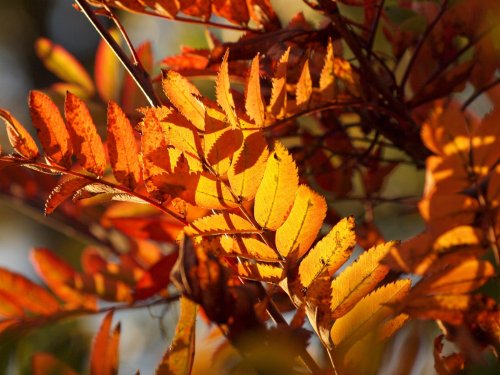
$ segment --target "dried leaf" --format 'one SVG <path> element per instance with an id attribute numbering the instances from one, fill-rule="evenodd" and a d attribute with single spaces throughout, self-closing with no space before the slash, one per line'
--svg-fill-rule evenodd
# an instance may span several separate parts
<path id="1" fill-rule="evenodd" d="M 121 329 L 120 323 L 119 322 L 111 332 L 111 326 L 113 315 L 113 309 L 105 315 L 98 332 L 94 339 L 90 356 L 90 371 L 91 375 L 114 375 L 118 374 L 119 348 L 119 341 Z"/>
<path id="2" fill-rule="evenodd" d="M 181 297 L 180 302 L 180 314 L 178 323 L 174 335 L 173 341 L 162 359 L 156 370 L 155 375 L 186 375 L 191 373 L 195 350 L 195 339 L 197 308 L 197 304 L 185 297 Z"/>
<path id="3" fill-rule="evenodd" d="M 278 228 L 276 232 L 276 247 L 280 254 L 285 258 L 290 257 L 297 259 L 301 258 L 309 249 L 318 234 L 326 214 L 327 206 L 324 198 L 306 186 L 302 184 L 297 190 L 294 202 L 291 210 L 283 225 Z"/>
<path id="4" fill-rule="evenodd" d="M 65 107 L 65 113 L 67 128 L 70 135 L 74 152 L 78 160 L 84 169 L 99 176 L 103 175 L 106 164 L 106 159 L 103 145 L 89 112 L 84 102 L 72 93 L 68 92 L 66 96 Z"/>
<path id="5" fill-rule="evenodd" d="M 221 64 L 219 70 L 216 81 L 216 94 L 217 102 L 222 109 L 223 109 L 227 119 L 231 125 L 232 129 L 236 129 L 239 125 L 238 118 L 236 114 L 234 101 L 232 96 L 231 91 L 228 68 L 228 58 L 229 50 L 226 50 Z"/>
<path id="6" fill-rule="evenodd" d="M 202 131 L 205 129 L 205 108 L 202 102 L 198 99 L 201 95 L 194 85 L 193 85 L 185 78 L 178 73 L 171 70 L 167 72 L 163 71 L 163 79 L 162 81 L 163 89 L 168 98 L 184 117 L 190 121 L 196 128 Z"/>
<path id="7" fill-rule="evenodd" d="M 258 188 L 255 198 L 254 214 L 256 220 L 262 227 L 275 230 L 282 225 L 285 220 L 292 205 L 298 186 L 298 179 L 297 168 L 292 158 L 284 146 L 280 143 L 276 142 L 274 151 L 270 156 L 268 160 L 262 181 Z M 288 193 L 283 194 L 284 190 Z"/>
<path id="8" fill-rule="evenodd" d="M 30 114 L 34 125 L 37 129 L 39 139 L 47 156 L 56 164 L 69 168 L 71 165 L 72 150 L 69 133 L 57 107 L 48 96 L 41 92 L 37 91 L 30 91 L 29 104 Z"/>
<path id="9" fill-rule="evenodd" d="M 250 69 L 247 81 L 245 87 L 245 106 L 246 112 L 251 119 L 255 121 L 255 123 L 258 127 L 262 127 L 264 125 L 265 117 L 265 110 L 264 105 L 261 94 L 260 75 L 259 62 L 260 56 L 258 55 L 253 58 Z"/>
<path id="10" fill-rule="evenodd" d="M 272 86 L 271 97 L 269 106 L 269 110 L 274 117 L 278 118 L 282 118 L 286 116 L 287 93 L 286 87 L 287 69 L 288 60 L 290 53 L 290 46 L 280 59 L 278 63 L 274 77 L 272 80 Z"/>
<path id="11" fill-rule="evenodd" d="M 335 319 L 344 315 L 354 307 L 366 294 L 370 293 L 389 271 L 387 266 L 380 264 L 380 262 L 387 254 L 394 245 L 393 241 L 372 248 L 359 256 L 356 262 L 351 265 L 332 281 L 331 286 L 332 292 L 330 306 L 332 318 Z"/>
<path id="12" fill-rule="evenodd" d="M 7 129 L 7 134 L 10 142 L 15 151 L 20 155 L 28 159 L 36 159 L 39 155 L 38 148 L 34 140 L 25 128 L 6 110 L 0 109 L 0 116 L 5 122 Z"/>
<path id="13" fill-rule="evenodd" d="M 108 105 L 108 135 L 107 139 L 108 151 L 111 165 L 114 175 L 118 182 L 133 190 L 138 183 L 140 178 L 140 168 L 138 158 L 138 153 L 137 146 L 132 127 L 128 119 L 116 102 L 110 101 Z"/>

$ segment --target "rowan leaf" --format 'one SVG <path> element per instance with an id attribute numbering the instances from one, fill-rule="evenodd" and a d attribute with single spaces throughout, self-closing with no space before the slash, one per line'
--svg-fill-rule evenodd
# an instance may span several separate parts
<path id="1" fill-rule="evenodd" d="M 228 255 L 230 255 L 253 259 L 261 261 L 267 261 L 271 262 L 280 260 L 276 252 L 276 251 L 263 242 L 255 238 L 240 235 L 233 237 L 226 235 L 220 237 L 220 244 L 223 251 Z"/>
<path id="2" fill-rule="evenodd" d="M 77 375 L 77 372 L 72 369 L 66 364 L 50 353 L 46 353 L 38 352 L 33 355 L 31 361 L 32 375 Z"/>
<path id="3" fill-rule="evenodd" d="M 76 274 L 72 280 L 68 282 L 69 286 L 76 289 L 82 293 L 94 295 L 106 301 L 115 302 L 125 302 L 129 303 L 133 301 L 131 288 L 123 282 L 110 277 L 102 273 L 96 273 L 94 274 Z"/>
<path id="4" fill-rule="evenodd" d="M 290 257 L 297 259 L 301 258 L 309 249 L 319 232 L 326 214 L 327 207 L 325 199 L 323 197 L 304 185 L 300 185 L 296 193 L 294 202 L 292 208 L 283 225 L 278 228 L 276 232 L 276 247 L 280 254 L 285 258 Z"/>
<path id="5" fill-rule="evenodd" d="M 110 101 L 108 105 L 108 116 L 107 133 L 108 131 L 107 143 L 110 162 L 114 175 L 118 182 L 133 190 L 140 180 L 140 168 L 138 158 L 138 153 L 137 146 L 132 127 L 130 122 L 116 102 Z"/>
<path id="6" fill-rule="evenodd" d="M 199 207 L 210 209 L 225 209 L 237 207 L 239 203 L 227 186 L 213 175 L 204 172 L 193 175 L 186 176 L 185 189 L 181 197 L 183 199 Z"/>
<path id="7" fill-rule="evenodd" d="M 296 85 L 296 103 L 299 108 L 305 108 L 309 103 L 312 93 L 312 81 L 309 66 L 309 60 L 306 61 L 302 69 L 302 71 L 298 81 Z"/>
<path id="8" fill-rule="evenodd" d="M 394 242 L 388 242 L 372 248 L 360 255 L 358 259 L 331 282 L 331 286 L 332 292 L 330 306 L 332 319 L 336 319 L 344 315 L 354 307 L 366 294 L 370 293 L 389 271 L 388 267 L 379 262 L 384 258 L 394 245 Z"/>
<path id="9" fill-rule="evenodd" d="M 282 56 L 279 61 L 276 69 L 274 77 L 272 80 L 272 86 L 271 97 L 268 111 L 269 110 L 274 117 L 278 118 L 282 118 L 286 115 L 287 93 L 286 84 L 288 59 L 290 54 L 290 46 Z"/>
<path id="10" fill-rule="evenodd" d="M 39 155 L 38 148 L 34 140 L 27 130 L 7 111 L 3 109 L 0 109 L 0 116 L 5 122 L 7 130 L 7 134 L 10 142 L 15 152 L 27 159 L 36 159 Z"/>
<path id="11" fill-rule="evenodd" d="M 255 280 L 272 283 L 278 283 L 285 278 L 286 274 L 284 269 L 280 266 L 272 263 L 268 263 L 256 261 L 250 261 L 243 259 L 232 269 L 241 278 Z"/>
<path id="12" fill-rule="evenodd" d="M 77 177 L 66 175 L 60 179 L 59 183 L 51 192 L 45 204 L 45 215 L 49 215 L 61 204 L 66 200 L 72 196 L 81 189 L 92 182 L 92 181 L 82 177 Z"/>
<path id="13" fill-rule="evenodd" d="M 216 80 L 216 96 L 217 102 L 224 112 L 228 121 L 231 125 L 232 129 L 236 129 L 239 125 L 238 118 L 236 114 L 234 100 L 231 91 L 228 68 L 228 58 L 229 50 L 226 50 L 221 64 L 219 70 Z"/>
<path id="14" fill-rule="evenodd" d="M 231 165 L 227 174 L 230 185 L 234 193 L 242 200 L 250 200 L 254 198 L 261 182 L 266 169 L 266 165 L 269 155 L 269 150 L 265 139 L 262 132 L 257 131 L 255 132 L 244 132 L 243 135 L 244 138 L 240 148 L 234 154 Z"/>
<path id="15" fill-rule="evenodd" d="M 118 59 L 105 40 L 101 40 L 97 48 L 95 57 L 94 74 L 97 90 L 104 102 L 115 101 L 119 99 L 118 94 L 120 82 L 121 80 L 120 73 L 123 73 L 123 69 Z M 119 45 L 121 41 L 121 37 L 120 32 L 114 28 L 107 31 Z"/>
<path id="16" fill-rule="evenodd" d="M 296 192 L 298 188 L 298 179 L 297 168 L 292 158 L 284 146 L 280 142 L 275 142 L 275 149 L 271 154 L 267 162 L 263 178 L 257 190 L 255 198 L 254 214 L 256 220 L 262 227 L 275 230 L 282 225 L 293 203 Z M 284 190 L 288 193 L 283 194 Z"/>
<path id="17" fill-rule="evenodd" d="M 356 242 L 356 238 L 354 230 L 354 217 L 348 217 L 343 219 L 334 226 L 327 235 L 320 240 L 306 255 L 301 261 L 298 268 L 300 284 L 307 289 L 314 281 L 317 277 L 326 271 L 331 276 L 345 263 L 351 254 Z"/>
<path id="18" fill-rule="evenodd" d="M 103 144 L 94 124 L 91 116 L 85 104 L 81 99 L 69 92 L 66 94 L 65 109 L 65 113 L 67 128 L 69 132 L 74 152 L 78 160 L 84 169 L 98 176 L 102 176 L 106 165 L 106 158 Z"/>
<path id="19" fill-rule="evenodd" d="M 353 309 L 343 316 L 336 320 L 331 329 L 331 340 L 335 346 L 348 342 L 353 343 L 360 339 L 366 334 L 372 331 L 394 312 L 394 308 L 390 306 L 399 302 L 408 294 L 411 284 L 410 280 L 404 279 L 382 286 L 359 301 Z"/>
<path id="20" fill-rule="evenodd" d="M 50 315 L 56 313 L 60 308 L 59 304 L 55 298 L 43 288 L 21 275 L 7 270 L 0 268 L 0 292 L 8 294 L 13 301 L 20 306 L 35 314 Z"/>
<path id="21" fill-rule="evenodd" d="M 195 348 L 195 338 L 196 326 L 197 304 L 185 297 L 180 297 L 180 314 L 178 323 L 174 335 L 173 341 L 163 357 L 155 372 L 155 375 L 186 375 L 191 373 L 194 358 Z"/>
<path id="22" fill-rule="evenodd" d="M 112 330 L 113 309 L 106 314 L 94 339 L 90 356 L 90 371 L 91 375 L 114 375 L 118 374 L 119 348 L 119 341 L 121 330 L 120 322 Z"/>
<path id="23" fill-rule="evenodd" d="M 198 129 L 202 131 L 205 129 L 205 107 L 202 102 L 198 99 L 201 95 L 194 85 L 193 85 L 185 78 L 178 73 L 171 70 L 167 72 L 163 71 L 163 79 L 162 81 L 163 89 L 166 95 L 172 103 L 186 119 L 187 119 Z"/>
<path id="24" fill-rule="evenodd" d="M 244 234 L 259 233 L 260 231 L 251 223 L 245 219 L 233 213 L 220 213 L 200 218 L 201 219 L 196 220 L 184 229 L 186 234 L 190 236 L 204 236 L 226 234 Z"/>
<path id="25" fill-rule="evenodd" d="M 61 46 L 52 42 L 46 38 L 38 38 L 35 43 L 35 52 L 47 69 L 66 82 L 75 84 L 83 89 L 87 97 L 91 97 L 95 90 L 93 82 L 90 76 L 80 62 L 71 54 Z"/>
<path id="26" fill-rule="evenodd" d="M 30 114 L 34 125 L 37 129 L 39 139 L 45 152 L 50 160 L 57 164 L 67 168 L 71 167 L 72 148 L 69 134 L 63 119 L 57 107 L 47 95 L 38 91 L 30 91 L 29 104 Z"/>
<path id="27" fill-rule="evenodd" d="M 77 273 L 72 266 L 71 266 L 62 259 L 49 250 L 44 248 L 34 248 L 30 254 L 31 260 L 38 274 L 57 296 L 72 306 L 81 306 L 92 310 L 96 308 L 96 299 L 91 296 L 85 295 L 67 285 L 75 276 Z"/>
<path id="28" fill-rule="evenodd" d="M 322 100 L 329 100 L 333 99 L 334 95 L 334 89 L 335 77 L 333 73 L 334 63 L 334 56 L 333 45 L 330 39 L 327 46 L 327 52 L 324 61 L 324 65 L 321 72 L 320 77 L 319 84 L 319 88 Z"/>
<path id="29" fill-rule="evenodd" d="M 480 229 L 465 225 L 461 225 L 451 229 L 448 231 L 440 235 L 435 241 L 433 245 L 433 250 L 438 252 L 442 252 L 454 247 L 459 246 L 467 246 L 480 245 L 484 237 L 485 237 L 483 233 Z"/>
<path id="30" fill-rule="evenodd" d="M 263 127 L 265 119 L 265 109 L 261 94 L 260 73 L 259 62 L 260 56 L 256 55 L 253 59 L 251 65 L 247 81 L 245 87 L 245 107 L 247 115 L 253 120 L 258 127 Z"/>

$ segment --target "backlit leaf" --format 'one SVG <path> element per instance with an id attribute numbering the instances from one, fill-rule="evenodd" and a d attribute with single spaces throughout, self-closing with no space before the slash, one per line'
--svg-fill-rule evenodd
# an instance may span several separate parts
<path id="1" fill-rule="evenodd" d="M 278 228 L 276 232 L 276 246 L 278 250 L 283 257 L 292 257 L 296 260 L 306 253 L 314 241 L 321 227 L 326 214 L 327 206 L 324 198 L 306 186 L 302 184 L 297 190 L 294 203 L 291 210 L 283 225 Z"/>
<path id="2" fill-rule="evenodd" d="M 164 92 L 172 103 L 186 119 L 187 119 L 198 129 L 203 131 L 205 127 L 205 108 L 202 102 L 198 99 L 201 95 L 194 85 L 193 85 L 185 78 L 178 73 L 173 71 L 164 72 L 164 70 L 162 83 Z"/>
<path id="3" fill-rule="evenodd" d="M 108 107 L 108 125 L 107 129 L 108 133 L 107 142 L 109 157 L 114 175 L 117 181 L 131 189 L 134 189 L 140 178 L 140 168 L 138 158 L 138 151 L 132 127 L 130 122 L 116 102 L 110 101 Z"/>
<path id="4" fill-rule="evenodd" d="M 219 180 L 212 175 L 205 172 L 189 176 L 185 184 L 185 190 L 181 197 L 190 203 L 191 203 L 200 207 L 211 209 L 224 209 L 236 207 L 240 204 L 239 203 L 228 188 Z"/>
<path id="5" fill-rule="evenodd" d="M 308 252 L 299 265 L 299 279 L 302 286 L 306 288 L 321 274 L 326 271 L 329 275 L 333 275 L 347 260 L 351 254 L 352 250 L 356 243 L 356 237 L 354 231 L 354 217 L 348 217 L 343 219 L 332 228 L 328 234 L 324 237 Z"/>
<path id="6" fill-rule="evenodd" d="M 237 128 L 239 124 L 238 118 L 235 111 L 235 106 L 233 98 L 231 91 L 228 68 L 228 56 L 229 50 L 226 50 L 223 60 L 220 66 L 216 81 L 216 94 L 217 102 L 224 111 L 227 119 L 233 129 Z"/>
<path id="7" fill-rule="evenodd" d="M 39 153 L 38 148 L 34 140 L 25 128 L 6 110 L 0 109 L 0 116 L 5 122 L 7 129 L 7 134 L 10 142 L 15 151 L 20 155 L 28 159 L 34 159 L 38 157 Z"/>
<path id="8" fill-rule="evenodd" d="M 76 274 L 72 281 L 67 284 L 83 293 L 95 295 L 101 299 L 112 302 L 126 302 L 128 303 L 132 301 L 132 292 L 130 287 L 123 282 L 110 277 L 102 273 L 91 274 L 93 275 L 83 274 Z"/>
<path id="9" fill-rule="evenodd" d="M 74 152 L 77 159 L 84 169 L 99 176 L 103 175 L 106 164 L 106 159 L 103 145 L 89 112 L 84 102 L 72 93 L 68 92 L 66 96 L 65 107 L 65 113 L 67 128 L 69 132 Z"/>
<path id="10" fill-rule="evenodd" d="M 286 114 L 287 92 L 286 88 L 287 68 L 288 60 L 290 53 L 290 48 L 288 48 L 280 59 L 278 63 L 274 77 L 272 80 L 272 86 L 271 97 L 269 107 L 269 111 L 277 118 L 283 118 Z"/>
<path id="11" fill-rule="evenodd" d="M 37 55 L 41 60 L 47 69 L 64 81 L 68 83 L 72 83 L 77 85 L 84 89 L 87 97 L 89 97 L 93 95 L 95 89 L 91 78 L 85 69 L 76 58 L 67 51 L 61 46 L 45 38 L 38 38 L 35 44 L 35 51 Z"/>
<path id="12" fill-rule="evenodd" d="M 94 339 L 90 356 L 90 371 L 91 375 L 116 375 L 118 372 L 119 350 L 119 341 L 121 329 L 120 323 L 117 324 L 113 330 L 111 326 L 113 315 L 113 310 L 112 310 L 106 314 Z"/>
<path id="13" fill-rule="evenodd" d="M 255 121 L 255 123 L 258 127 L 262 127 L 264 125 L 265 115 L 265 110 L 264 105 L 261 94 L 260 77 L 259 62 L 260 56 L 258 55 L 253 58 L 250 69 L 248 78 L 245 87 L 245 106 L 246 112 L 251 119 Z"/>
<path id="14" fill-rule="evenodd" d="M 268 160 L 262 181 L 258 188 L 255 198 L 254 214 L 257 222 L 263 227 L 270 229 L 275 230 L 282 225 L 292 205 L 298 186 L 298 181 L 297 168 L 292 158 L 284 146 L 280 143 L 276 142 L 274 151 L 270 156 Z M 283 194 L 284 190 L 288 193 Z"/>
<path id="15" fill-rule="evenodd" d="M 119 73 L 123 73 L 123 69 L 118 59 L 106 42 L 105 40 L 101 40 L 96 51 L 94 73 L 97 90 L 104 102 L 107 102 L 111 100 L 118 101 L 118 91 L 121 78 Z M 120 32 L 116 29 L 107 30 L 116 42 L 120 43 Z"/>
<path id="16" fill-rule="evenodd" d="M 325 57 L 324 64 L 320 76 L 319 87 L 321 94 L 322 100 L 329 100 L 333 99 L 334 95 L 334 82 L 335 78 L 333 73 L 334 57 L 333 45 L 331 40 L 329 40 L 327 48 L 327 53 Z"/>
<path id="17" fill-rule="evenodd" d="M 275 250 L 274 250 L 263 242 L 255 238 L 242 236 L 241 235 L 233 237 L 225 235 L 220 237 L 220 244 L 222 248 L 227 255 L 239 256 L 241 257 L 254 259 L 262 261 L 277 261 L 279 258 Z"/>
<path id="18" fill-rule="evenodd" d="M 205 236 L 210 235 L 246 233 L 259 233 L 258 229 L 248 221 L 240 216 L 232 213 L 220 213 L 206 216 L 195 221 L 185 228 L 186 234 L 193 236 L 200 235 Z"/>
<path id="19" fill-rule="evenodd" d="M 296 86 L 296 102 L 297 106 L 302 107 L 302 108 L 307 106 L 311 97 L 312 91 L 312 83 L 310 71 L 309 66 L 309 60 L 306 60 L 304 65 L 300 76 Z"/>
<path id="20" fill-rule="evenodd" d="M 57 186 L 53 189 L 48 198 L 45 204 L 45 214 L 48 215 L 52 213 L 56 208 L 66 200 L 72 196 L 79 190 L 92 182 L 85 178 L 67 175 L 62 177 Z"/>
<path id="21" fill-rule="evenodd" d="M 37 129 L 39 139 L 47 156 L 56 164 L 69 168 L 71 164 L 72 148 L 69 134 L 67 130 L 58 108 L 46 94 L 38 91 L 30 91 L 29 104 L 30 114 L 34 125 Z"/>
<path id="22" fill-rule="evenodd" d="M 332 281 L 331 286 L 332 292 L 330 306 L 333 320 L 344 315 L 353 308 L 356 303 L 373 290 L 376 286 L 386 275 L 390 271 L 387 266 L 380 264 L 380 262 L 394 245 L 393 241 L 374 247 L 360 255 L 356 262 L 351 265 Z"/>
<path id="23" fill-rule="evenodd" d="M 234 154 L 231 165 L 228 171 L 228 177 L 231 188 L 237 196 L 244 200 L 249 200 L 254 198 L 263 177 L 269 155 L 269 152 L 266 141 L 262 132 L 245 132 L 243 142 L 240 148 Z"/>
<path id="24" fill-rule="evenodd" d="M 272 283 L 279 283 L 285 276 L 285 270 L 281 266 L 274 264 L 270 263 L 258 262 L 250 261 L 242 259 L 239 263 L 235 265 L 234 272 L 240 277 L 247 279 L 255 280 Z"/>
<path id="25" fill-rule="evenodd" d="M 435 241 L 433 247 L 434 251 L 445 251 L 450 248 L 457 246 L 463 246 L 480 245 L 484 237 L 483 233 L 480 229 L 470 226 L 458 226 L 440 235 Z"/>
<path id="26" fill-rule="evenodd" d="M 180 314 L 178 323 L 174 335 L 173 341 L 162 359 L 156 370 L 155 375 L 186 375 L 190 374 L 193 363 L 195 350 L 195 336 L 196 326 L 197 304 L 185 297 L 181 297 L 180 302 Z"/>

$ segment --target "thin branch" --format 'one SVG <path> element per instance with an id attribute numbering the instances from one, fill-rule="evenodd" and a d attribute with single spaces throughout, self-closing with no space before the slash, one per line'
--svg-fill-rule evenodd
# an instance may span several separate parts
<path id="1" fill-rule="evenodd" d="M 374 21 L 371 26 L 370 34 L 368 42 L 366 49 L 370 52 L 369 58 L 375 54 L 370 53 L 372 52 L 375 38 L 378 27 L 381 17 L 383 9 L 385 4 L 385 0 L 381 0 L 381 1 L 377 8 L 377 13 L 375 17 Z"/>
<path id="2" fill-rule="evenodd" d="M 117 57 L 136 83 L 145 96 L 151 106 L 160 106 L 161 102 L 157 97 L 151 82 L 147 74 L 131 61 L 111 35 L 99 21 L 92 8 L 85 0 L 74 0 L 96 30 L 107 43 Z"/>

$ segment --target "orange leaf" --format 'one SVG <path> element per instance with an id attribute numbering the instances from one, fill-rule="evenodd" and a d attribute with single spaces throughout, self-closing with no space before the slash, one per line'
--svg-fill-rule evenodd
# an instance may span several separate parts
<path id="1" fill-rule="evenodd" d="M 284 146 L 280 143 L 276 142 L 274 151 L 270 156 L 268 160 L 262 181 L 259 186 L 255 198 L 254 214 L 257 222 L 263 227 L 273 230 L 275 230 L 283 224 L 293 202 L 298 186 L 298 179 L 297 168 L 292 158 Z M 286 191 L 286 195 L 282 193 Z"/>
<path id="2" fill-rule="evenodd" d="M 132 295 L 131 288 L 123 282 L 112 278 L 102 273 L 96 273 L 91 275 L 83 274 L 76 274 L 72 280 L 68 281 L 68 285 L 85 294 L 92 294 L 104 300 L 114 302 L 126 302 L 128 303 L 132 301 Z"/>
<path id="3" fill-rule="evenodd" d="M 392 241 L 372 248 L 360 255 L 356 262 L 351 265 L 332 281 L 331 286 L 332 292 L 330 306 L 332 319 L 336 319 L 344 315 L 354 307 L 366 294 L 370 293 L 389 271 L 387 266 L 380 264 L 380 262 L 387 254 L 394 245 Z"/>
<path id="4" fill-rule="evenodd" d="M 285 222 L 276 230 L 276 246 L 278 250 L 283 257 L 292 257 L 295 259 L 299 259 L 307 252 L 314 241 L 321 227 L 326 214 L 327 206 L 324 198 L 306 186 L 302 184 L 297 190 L 294 202 L 291 210 Z"/>
<path id="5" fill-rule="evenodd" d="M 101 177 L 106 166 L 106 159 L 103 145 L 89 112 L 85 104 L 81 99 L 69 92 L 66 94 L 65 109 L 65 114 L 67 126 L 71 139 L 74 152 L 78 160 L 84 169 Z"/>
<path id="6" fill-rule="evenodd" d="M 140 178 L 140 168 L 138 158 L 138 153 L 137 146 L 132 127 L 128 119 L 116 102 L 110 101 L 108 107 L 108 135 L 107 142 L 110 161 L 114 175 L 118 182 L 126 186 L 131 189 L 134 189 Z"/>
<path id="7" fill-rule="evenodd" d="M 250 18 L 249 12 L 246 0 L 213 0 L 213 8 L 215 13 L 233 23 L 240 24 L 247 24 Z"/>
<path id="8" fill-rule="evenodd" d="M 244 138 L 243 143 L 239 149 L 234 153 L 231 166 L 228 172 L 228 177 L 231 188 L 238 197 L 243 200 L 250 200 L 254 198 L 263 177 L 266 167 L 266 162 L 269 156 L 269 152 L 266 141 L 262 133 L 258 132 L 243 132 Z"/>
<path id="9" fill-rule="evenodd" d="M 65 124 L 57 107 L 47 95 L 38 91 L 30 91 L 29 104 L 30 114 L 34 125 L 37 129 L 39 139 L 47 156 L 55 163 L 67 168 L 71 167 L 72 145 L 71 147 L 70 137 Z"/>
<path id="10" fill-rule="evenodd" d="M 196 326 L 197 304 L 185 297 L 180 297 L 180 314 L 178 323 L 175 331 L 173 340 L 170 346 L 164 355 L 156 370 L 155 375 L 183 375 L 190 374 L 193 363 L 195 350 L 195 338 Z"/>
<path id="11" fill-rule="evenodd" d="M 310 71 L 309 66 L 309 60 L 306 60 L 301 73 L 299 80 L 296 85 L 296 103 L 298 107 L 302 108 L 306 107 L 309 103 L 312 93 L 312 83 Z"/>
<path id="12" fill-rule="evenodd" d="M 24 315 L 23 306 L 16 301 L 12 299 L 10 293 L 0 290 L 0 316 L 7 318 L 15 317 L 19 317 Z M 0 330 L 1 333 L 1 327 Z"/>
<path id="13" fill-rule="evenodd" d="M 20 306 L 36 314 L 50 315 L 56 313 L 59 309 L 59 304 L 56 299 L 43 288 L 29 280 L 23 276 L 5 269 L 0 269 L 0 292 L 10 295 L 11 299 Z"/>
<path id="14" fill-rule="evenodd" d="M 71 266 L 48 249 L 40 248 L 35 248 L 31 253 L 31 260 L 37 272 L 42 279 L 51 289 L 58 296 L 64 301 L 68 303 L 72 306 L 80 306 L 91 309 L 96 309 L 96 301 L 94 297 L 84 295 L 67 285 L 75 276 L 76 272 Z"/>
<path id="15" fill-rule="evenodd" d="M 173 71 L 164 72 L 164 70 L 162 83 L 164 92 L 172 103 L 186 119 L 187 119 L 198 129 L 203 131 L 205 127 L 205 107 L 202 102 L 198 99 L 201 95 L 194 85 L 193 85 L 185 78 L 178 73 Z"/>
<path id="16" fill-rule="evenodd" d="M 321 72 L 320 76 L 319 87 L 321 95 L 322 100 L 329 100 L 333 99 L 334 95 L 334 86 L 335 78 L 333 73 L 334 61 L 334 56 L 333 45 L 331 40 L 329 40 L 327 48 L 327 53 L 324 60 L 324 65 Z"/>
<path id="17" fill-rule="evenodd" d="M 32 375 L 77 375 L 77 373 L 67 365 L 51 354 L 49 353 L 43 353 L 39 352 L 34 354 L 31 360 Z"/>
<path id="18" fill-rule="evenodd" d="M 241 236 L 232 237 L 225 235 L 220 237 L 220 244 L 222 248 L 227 255 L 231 255 L 263 261 L 277 261 L 279 258 L 275 250 L 270 247 L 256 238 Z"/>
<path id="19" fill-rule="evenodd" d="M 107 102 L 111 100 L 118 100 L 118 92 L 121 72 L 123 74 L 123 69 L 118 59 L 108 45 L 105 40 L 101 40 L 98 46 L 95 57 L 94 73 L 97 90 L 104 102 Z M 120 32 L 116 29 L 107 30 L 116 42 L 120 43 Z"/>
<path id="20" fill-rule="evenodd" d="M 228 69 L 228 56 L 229 50 L 226 50 L 221 64 L 219 70 L 216 81 L 216 96 L 217 102 L 224 111 L 227 119 L 231 125 L 232 129 L 238 128 L 239 124 L 238 118 L 235 111 L 235 105 L 231 91 Z"/>
<path id="21" fill-rule="evenodd" d="M 52 213 L 56 208 L 66 200 L 91 182 L 91 181 L 85 178 L 67 175 L 60 179 L 59 184 L 53 189 L 48 198 L 45 204 L 45 214 L 48 215 Z"/>
<path id="22" fill-rule="evenodd" d="M 15 151 L 22 156 L 28 159 L 36 159 L 39 155 L 38 147 L 33 139 L 26 129 L 6 110 L 0 109 L 0 116 L 5 122 L 7 129 L 7 134 L 10 142 Z"/>
<path id="23" fill-rule="evenodd" d="M 94 339 L 90 356 L 90 371 L 91 375 L 115 375 L 118 373 L 119 349 L 119 340 L 121 329 L 119 322 L 111 332 L 111 326 L 113 315 L 113 309 L 111 311 L 107 313 L 102 322 L 98 332 Z"/>
<path id="24" fill-rule="evenodd" d="M 272 86 L 271 97 L 269 107 L 269 111 L 277 118 L 283 118 L 286 114 L 287 92 L 286 88 L 287 68 L 288 60 L 290 53 L 290 46 L 282 56 L 279 61 L 276 70 L 274 77 L 272 80 Z"/>
<path id="25" fill-rule="evenodd" d="M 261 57 L 257 54 L 252 61 L 247 81 L 245 87 L 245 106 L 246 112 L 251 119 L 255 121 L 255 123 L 258 127 L 262 127 L 264 125 L 265 117 L 265 110 L 261 94 L 260 81 L 259 58 Z"/>

